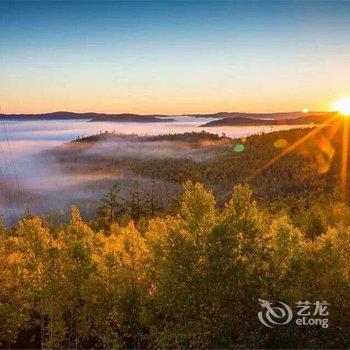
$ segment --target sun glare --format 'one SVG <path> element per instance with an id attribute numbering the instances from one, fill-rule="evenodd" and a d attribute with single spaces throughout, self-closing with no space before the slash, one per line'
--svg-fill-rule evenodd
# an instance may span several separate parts
<path id="1" fill-rule="evenodd" d="M 349 116 L 350 114 L 350 98 L 345 98 L 336 102 L 332 105 L 332 109 L 346 116 Z"/>

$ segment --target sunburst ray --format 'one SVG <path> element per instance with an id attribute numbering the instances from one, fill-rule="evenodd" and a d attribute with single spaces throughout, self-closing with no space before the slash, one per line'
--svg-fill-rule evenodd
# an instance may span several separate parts
<path id="1" fill-rule="evenodd" d="M 301 145 L 306 141 L 318 133 L 325 126 L 332 123 L 336 118 L 336 115 L 332 115 L 332 116 L 323 122 L 319 125 L 318 125 L 308 133 L 287 148 L 275 157 L 253 172 L 247 179 L 247 181 L 250 181 L 263 171 L 267 169 L 294 150 Z"/>
<path id="2" fill-rule="evenodd" d="M 344 117 L 344 121 L 343 130 L 342 149 L 341 170 L 341 181 L 340 186 L 341 198 L 343 202 L 347 201 L 348 197 L 348 169 L 349 137 L 349 118 Z"/>

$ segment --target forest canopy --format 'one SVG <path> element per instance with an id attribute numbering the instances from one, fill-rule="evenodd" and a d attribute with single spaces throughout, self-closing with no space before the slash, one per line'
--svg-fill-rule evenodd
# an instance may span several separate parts
<path id="1" fill-rule="evenodd" d="M 340 146 L 336 131 L 329 126 L 282 158 L 283 152 L 311 131 L 301 129 L 258 135 L 236 140 L 206 133 L 192 133 L 146 137 L 131 135 L 102 134 L 76 140 L 55 150 L 54 154 L 66 172 L 126 171 L 124 182 L 113 182 L 101 198 L 95 198 L 96 208 L 94 215 L 86 215 L 73 205 L 68 221 L 55 212 L 39 217 L 29 211 L 12 227 L 0 226 L 0 343 L 3 348 L 343 348 L 349 347 L 350 233 L 350 210 L 348 205 L 340 200 L 338 183 Z M 261 308 L 261 300 L 280 301 L 289 305 L 302 301 L 323 301 L 329 305 L 329 327 L 298 325 L 293 322 L 271 329 L 260 323 L 257 316 Z M 156 145 L 157 151 L 151 157 L 143 157 L 145 151 Z M 136 176 L 143 176 L 148 182 L 136 182 Z"/>
<path id="2" fill-rule="evenodd" d="M 349 346 L 349 335 L 350 231 L 347 221 L 350 210 L 346 207 L 331 208 L 342 219 L 335 225 L 329 223 L 325 232 L 312 239 L 308 238 L 302 230 L 294 226 L 286 214 L 273 215 L 258 205 L 249 185 L 235 186 L 230 200 L 222 209 L 218 209 L 213 193 L 200 184 L 187 181 L 184 185 L 176 214 L 140 220 L 101 218 L 95 221 L 84 221 L 77 207 L 72 208 L 70 222 L 56 226 L 44 219 L 28 214 L 13 228 L 0 227 L 1 272 L 0 299 L 0 340 L 3 347 L 90 348 L 199 348 L 260 347 L 344 348 Z M 281 300 L 292 305 L 298 300 L 326 300 L 330 305 L 329 328 L 298 326 L 292 322 L 276 330 L 267 328 L 258 322 L 259 298 Z"/>

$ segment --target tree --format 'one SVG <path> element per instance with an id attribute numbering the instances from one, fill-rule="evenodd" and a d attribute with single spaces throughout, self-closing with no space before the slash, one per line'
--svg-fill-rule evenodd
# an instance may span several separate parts
<path id="1" fill-rule="evenodd" d="M 216 215 L 215 200 L 211 192 L 205 190 L 202 185 L 188 182 L 184 186 L 184 193 L 180 201 L 181 205 L 180 213 L 177 218 L 167 218 L 163 220 L 158 219 L 151 221 L 146 237 L 151 247 L 152 256 L 151 271 L 152 281 L 151 308 L 150 315 L 155 315 L 159 317 L 150 317 L 151 332 L 156 339 L 156 346 L 163 347 L 195 347 L 209 345 L 205 341 L 206 335 L 202 333 L 203 320 L 206 316 L 204 308 L 208 283 L 207 278 L 206 245 L 207 239 L 216 223 Z"/>
<path id="2" fill-rule="evenodd" d="M 124 208 L 122 205 L 121 198 L 119 195 L 119 190 L 117 186 L 113 185 L 109 189 L 105 197 L 101 199 L 102 205 L 99 210 L 105 210 L 109 213 L 108 214 L 110 222 L 115 221 L 118 215 L 126 210 Z"/>
<path id="3" fill-rule="evenodd" d="M 30 325 L 30 309 L 29 305 L 30 299 L 28 296 L 28 286 L 22 273 L 22 267 L 23 255 L 16 251 L 16 246 L 18 241 L 18 237 L 11 237 L 2 222 L 0 224 L 0 286 L 0 345 L 4 348 L 9 348 L 11 343 L 12 344 L 19 340 L 20 332 L 25 329 Z"/>
<path id="4" fill-rule="evenodd" d="M 127 211 L 130 216 L 134 222 L 136 222 L 140 219 L 142 215 L 146 215 L 147 213 L 146 208 L 144 204 L 144 202 L 138 189 L 137 190 L 132 192 L 129 199 L 126 199 Z"/>
<path id="5" fill-rule="evenodd" d="M 42 347 L 46 346 L 48 340 L 53 334 L 48 329 L 48 325 L 52 322 L 54 305 L 51 303 L 53 296 L 49 291 L 51 284 L 51 276 L 48 270 L 52 257 L 51 253 L 54 248 L 54 241 L 49 231 L 43 224 L 40 218 L 32 215 L 28 215 L 20 221 L 15 232 L 15 236 L 12 241 L 17 259 L 17 272 L 23 284 L 22 287 L 29 300 L 27 302 L 33 317 L 31 320 L 32 324 L 38 323 L 40 331 L 40 339 L 35 340 Z M 54 330 L 60 333 L 60 338 L 64 338 L 64 331 Z"/>
<path id="6" fill-rule="evenodd" d="M 92 328 L 88 331 L 105 347 L 110 348 L 145 348 L 146 327 L 142 319 L 145 301 L 149 286 L 147 275 L 147 264 L 149 251 L 145 241 L 132 223 L 125 227 L 121 227 L 114 225 L 110 236 L 101 238 L 102 246 L 94 253 L 94 259 L 97 263 L 97 269 L 86 288 L 85 298 L 87 319 Z"/>
<path id="7" fill-rule="evenodd" d="M 79 347 L 83 340 L 89 337 L 89 328 L 84 311 L 85 307 L 84 299 L 87 286 L 96 270 L 96 264 L 93 258 L 93 252 L 99 245 L 99 235 L 95 235 L 93 231 L 85 224 L 80 215 L 79 211 L 76 207 L 72 207 L 71 219 L 68 225 L 60 232 L 58 240 L 61 247 L 60 252 L 60 261 L 62 265 L 63 284 L 61 288 L 66 303 L 65 307 L 67 334 L 65 338 L 65 348 Z"/>
<path id="8" fill-rule="evenodd" d="M 148 205 L 148 211 L 151 217 L 153 218 L 158 211 L 162 209 L 162 208 L 159 204 L 155 194 L 156 194 L 155 187 L 154 189 L 154 184 L 153 182 L 151 188 L 150 192 L 149 197 L 146 202 Z"/>

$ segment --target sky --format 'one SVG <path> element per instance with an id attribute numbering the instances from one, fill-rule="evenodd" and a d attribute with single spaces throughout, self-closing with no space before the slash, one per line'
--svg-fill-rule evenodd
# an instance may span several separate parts
<path id="1" fill-rule="evenodd" d="M 333 100 L 350 95 L 350 2 L 346 1 L 171 1 L 66 1 L 44 1 L 36 2 L 0 1 L 0 104 L 2 113 L 37 113 L 61 110 L 84 112 L 163 114 L 210 113 L 222 111 L 263 112 L 296 111 L 306 107 L 312 110 L 328 110 Z"/>

